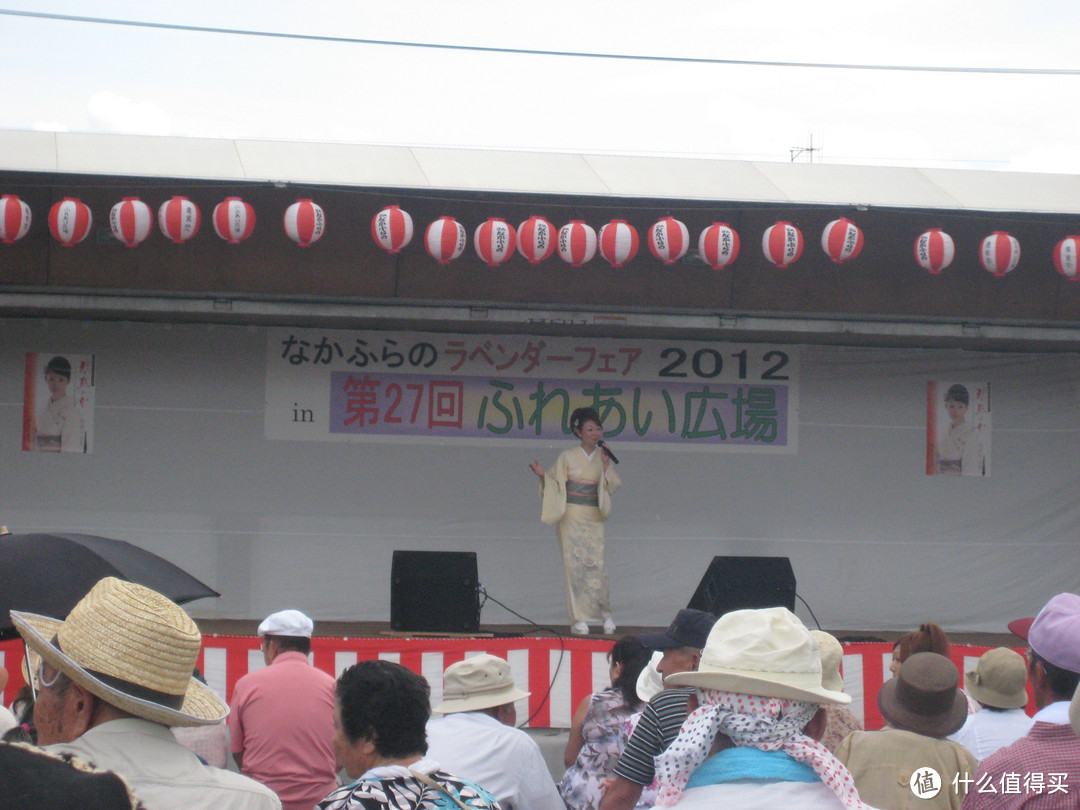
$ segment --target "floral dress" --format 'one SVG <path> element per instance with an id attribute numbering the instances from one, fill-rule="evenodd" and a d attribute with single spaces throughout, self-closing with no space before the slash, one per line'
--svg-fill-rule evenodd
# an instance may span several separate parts
<path id="1" fill-rule="evenodd" d="M 559 792 L 569 810 L 598 810 L 602 796 L 601 783 L 612 775 L 615 766 L 626 744 L 629 734 L 628 720 L 631 714 L 618 688 L 609 688 L 592 695 L 582 728 L 584 742 L 575 762 L 567 770 L 559 786 Z"/>

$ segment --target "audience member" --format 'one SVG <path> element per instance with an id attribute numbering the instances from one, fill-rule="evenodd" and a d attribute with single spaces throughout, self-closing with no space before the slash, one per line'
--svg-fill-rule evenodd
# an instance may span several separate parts
<path id="1" fill-rule="evenodd" d="M 626 636 L 614 645 L 608 655 L 610 688 L 594 693 L 582 701 L 574 715 L 564 756 L 567 769 L 559 786 L 559 792 L 568 810 L 598 810 L 603 784 L 609 777 L 626 743 L 631 717 L 642 703 L 636 691 L 638 678 L 648 662 L 650 653 L 636 636 Z"/>
<path id="2" fill-rule="evenodd" d="M 894 645 L 893 658 L 890 669 L 894 677 L 898 673 L 900 666 L 910 655 L 921 652 L 931 652 L 950 658 L 950 644 L 944 630 L 937 624 L 928 622 L 921 625 L 918 630 L 912 631 L 900 637 Z M 980 705 L 961 688 L 961 692 L 966 697 L 968 714 L 972 714 L 979 711 Z"/>
<path id="3" fill-rule="evenodd" d="M 1029 699 L 1026 689 L 1027 667 L 1023 656 L 1008 648 L 1000 647 L 987 652 L 980 657 L 975 670 L 965 674 L 965 685 L 968 695 L 980 703 L 981 710 L 968 716 L 964 726 L 949 738 L 967 747 L 979 761 L 1021 737 L 1029 731 L 1034 721 L 1023 711 Z"/>
<path id="4" fill-rule="evenodd" d="M 191 676 L 202 641 L 196 625 L 181 608 L 157 592 L 136 584 L 109 577 L 100 580 L 63 621 L 12 610 L 12 621 L 30 649 L 41 656 L 35 717 L 39 743 L 58 753 L 69 753 L 96 767 L 116 771 L 130 783 L 148 810 L 273 810 L 281 805 L 273 792 L 247 777 L 205 765 L 177 741 L 168 727 L 223 722 L 228 710 L 212 691 Z"/>
<path id="5" fill-rule="evenodd" d="M 1010 810 L 1017 808 L 1036 810 L 1080 807 L 1080 738 L 1070 725 L 1069 704 L 1080 682 L 1080 596 L 1065 592 L 1051 598 L 1028 627 L 1024 636 L 1030 647 L 1028 671 L 1037 711 L 1027 735 L 980 761 L 976 779 L 963 802 L 963 810 Z"/>
<path id="6" fill-rule="evenodd" d="M 959 729 L 967 716 L 967 700 L 958 687 L 958 672 L 950 660 L 936 653 L 920 652 L 909 656 L 901 666 L 898 675 L 884 684 L 878 693 L 877 704 L 889 726 L 879 731 L 858 731 L 848 736 L 837 749 L 837 758 L 847 766 L 863 799 L 875 806 L 892 810 L 958 810 L 966 787 L 978 763 L 969 750 L 945 737 Z M 919 788 L 926 768 L 934 769 L 938 776 L 933 785 Z"/>
<path id="7" fill-rule="evenodd" d="M 96 770 L 69 755 L 57 755 L 29 745 L 0 743 L 0 808 L 7 810 L 128 810 L 138 810 L 142 808 L 127 782 L 115 773 Z"/>
<path id="8" fill-rule="evenodd" d="M 229 733 L 225 722 L 208 725 L 175 727 L 171 730 L 180 743 L 193 752 L 206 764 L 221 768 L 227 768 L 229 764 Z M 195 668 L 192 676 L 203 684 L 207 683 L 199 669 Z"/>
<path id="9" fill-rule="evenodd" d="M 697 671 L 669 674 L 666 683 L 697 688 L 701 706 L 690 714 L 674 742 L 657 758 L 656 767 L 661 780 L 658 804 L 688 810 L 727 808 L 746 810 L 865 808 L 845 767 L 818 740 L 825 727 L 824 704 L 848 704 L 850 696 L 822 687 L 821 656 L 814 638 L 793 613 L 782 607 L 732 611 L 721 617 L 710 633 Z"/>
<path id="10" fill-rule="evenodd" d="M 564 806 L 538 745 L 527 733 L 515 727 L 516 715 L 515 701 L 528 697 L 529 693 L 516 688 L 508 662 L 493 655 L 481 654 L 451 665 L 444 672 L 443 701 L 433 710 L 445 716 L 429 721 L 427 729 L 430 756 L 437 762 L 452 772 L 483 786 L 495 796 L 503 810 L 564 810 Z"/>
<path id="11" fill-rule="evenodd" d="M 822 685 L 827 690 L 835 692 L 844 692 L 844 687 L 841 671 L 843 648 L 839 641 L 829 633 L 819 630 L 812 630 L 811 633 L 818 645 L 822 662 Z M 834 704 L 824 704 L 826 715 L 826 729 L 820 741 L 830 752 L 835 752 L 840 742 L 852 732 L 864 730 L 862 721 L 844 705 Z"/>
<path id="12" fill-rule="evenodd" d="M 644 789 L 655 781 L 655 757 L 664 751 L 676 737 L 690 711 L 697 707 L 693 688 L 666 688 L 647 703 L 614 770 L 614 776 L 601 801 L 601 810 L 631 810 L 638 802 Z M 666 632 L 640 635 L 642 646 L 663 652 L 657 669 L 664 681 L 672 673 L 696 670 L 701 657 L 702 650 L 717 619 L 713 614 L 701 610 L 681 609 Z"/>
<path id="13" fill-rule="evenodd" d="M 228 724 L 231 736 L 230 746 L 240 772 L 273 789 L 281 800 L 284 810 L 308 810 L 337 786 L 333 720 L 335 682 L 332 676 L 312 666 L 309 660 L 314 621 L 300 611 L 291 609 L 274 613 L 262 621 L 257 630 L 266 667 L 249 673 L 239 679 L 234 690 Z"/>
<path id="14" fill-rule="evenodd" d="M 398 664 L 373 659 L 349 667 L 337 681 L 334 743 L 339 762 L 355 782 L 335 790 L 315 807 L 319 810 L 448 810 L 452 808 L 499 810 L 499 804 L 486 789 L 441 770 L 436 762 L 426 756 L 425 725 L 430 715 L 430 689 L 425 679 Z"/>

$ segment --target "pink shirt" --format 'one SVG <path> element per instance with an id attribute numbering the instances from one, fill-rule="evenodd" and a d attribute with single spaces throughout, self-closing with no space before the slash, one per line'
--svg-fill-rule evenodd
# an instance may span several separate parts
<path id="1" fill-rule="evenodd" d="M 277 654 L 269 666 L 246 675 L 237 682 L 228 719 L 232 753 L 242 753 L 242 773 L 273 789 L 281 799 L 284 810 L 309 810 L 336 788 L 336 757 L 333 745 L 334 730 L 335 682 L 332 676 L 311 666 L 306 656 L 296 650 Z"/>

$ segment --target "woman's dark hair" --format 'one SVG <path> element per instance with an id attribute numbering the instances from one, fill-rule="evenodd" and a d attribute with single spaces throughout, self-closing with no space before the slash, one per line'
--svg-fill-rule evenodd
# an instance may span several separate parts
<path id="1" fill-rule="evenodd" d="M 379 756 L 389 758 L 401 758 L 427 752 L 426 725 L 430 715 L 430 688 L 426 680 L 399 664 L 380 660 L 360 662 L 345 670 L 337 681 L 336 691 L 343 732 L 351 744 L 363 739 L 371 739 Z"/>
<path id="2" fill-rule="evenodd" d="M 950 645 L 944 630 L 935 623 L 923 623 L 918 630 L 909 632 L 898 639 L 894 647 L 897 653 L 897 659 L 902 663 L 913 654 L 921 652 L 932 652 L 947 657 L 949 656 Z"/>
<path id="3" fill-rule="evenodd" d="M 6 732 L 0 739 L 4 742 L 21 742 L 36 744 L 37 738 L 36 729 L 34 725 L 34 708 L 35 704 L 33 692 L 29 684 L 24 684 L 18 691 L 12 705 L 12 709 L 18 725 Z"/>
<path id="4" fill-rule="evenodd" d="M 637 681 L 640 674 L 651 658 L 651 650 L 643 647 L 638 636 L 629 635 L 622 638 L 615 643 L 608 655 L 609 661 L 613 664 L 622 664 L 622 672 L 612 685 L 620 690 L 625 704 L 634 710 L 642 703 L 636 692 Z"/>
<path id="5" fill-rule="evenodd" d="M 587 421 L 593 421 L 598 425 L 602 425 L 599 415 L 595 409 L 586 407 L 574 409 L 570 417 L 570 427 L 572 432 L 576 435 L 582 428 Z"/>
<path id="6" fill-rule="evenodd" d="M 965 405 L 969 405 L 969 393 L 966 387 L 960 384 L 954 384 L 948 389 L 944 398 L 946 402 L 953 401 L 961 403 Z"/>
<path id="7" fill-rule="evenodd" d="M 43 373 L 47 374 L 51 372 L 63 377 L 70 381 L 71 375 L 71 366 L 69 361 L 64 356 L 55 356 L 48 362 Z"/>

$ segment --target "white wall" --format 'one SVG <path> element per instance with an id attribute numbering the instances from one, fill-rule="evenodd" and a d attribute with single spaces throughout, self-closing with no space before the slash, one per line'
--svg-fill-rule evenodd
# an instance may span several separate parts
<path id="1" fill-rule="evenodd" d="M 224 594 L 189 606 L 195 617 L 255 618 L 289 605 L 326 620 L 389 620 L 389 564 L 393 549 L 476 550 L 481 580 L 492 595 L 537 622 L 565 625 L 561 567 L 553 529 L 540 524 L 535 479 L 525 465 L 537 454 L 548 464 L 559 448 L 333 443 L 264 440 L 265 328 L 0 319 L 0 521 L 15 531 L 79 531 L 127 539 L 177 562 Z M 616 619 L 625 624 L 662 625 L 689 597 L 715 554 L 784 555 L 791 557 L 800 593 L 826 628 L 907 629 L 931 619 L 951 630 L 1003 631 L 1007 620 L 1033 614 L 1056 591 L 1080 591 L 1078 468 L 1080 452 L 1080 366 L 1077 355 L 1009 355 L 933 350 L 804 347 L 801 370 L 799 447 L 797 455 L 649 451 L 620 453 L 623 482 L 608 529 L 608 560 Z M 95 354 L 97 363 L 94 452 L 89 456 L 21 451 L 23 359 L 27 351 Z M 924 475 L 926 381 L 933 379 L 988 380 L 993 396 L 993 476 L 985 480 Z M 515 623 L 519 620 L 489 602 L 482 617 L 485 624 Z"/>

